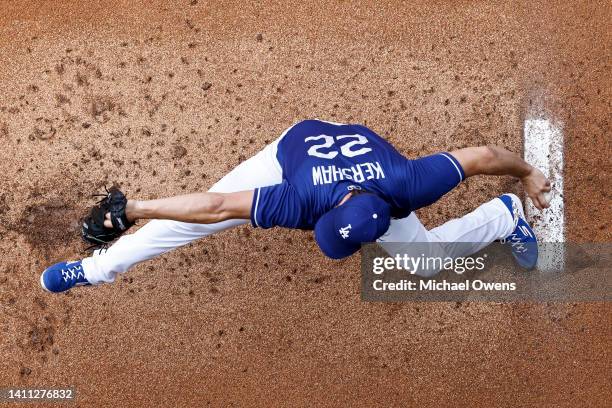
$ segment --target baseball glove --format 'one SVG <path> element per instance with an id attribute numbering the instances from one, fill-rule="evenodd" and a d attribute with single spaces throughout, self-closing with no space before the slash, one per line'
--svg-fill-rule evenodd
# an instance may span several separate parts
<path id="1" fill-rule="evenodd" d="M 85 217 L 82 222 L 82 236 L 84 240 L 92 245 L 92 247 L 105 246 L 125 233 L 134 223 L 127 220 L 126 212 L 127 198 L 118 188 L 112 187 L 110 190 L 106 189 L 106 194 L 99 194 L 93 195 L 103 197 L 91 210 L 88 216 Z M 112 228 L 104 227 L 105 215 L 110 212 L 110 219 L 112 224 Z"/>

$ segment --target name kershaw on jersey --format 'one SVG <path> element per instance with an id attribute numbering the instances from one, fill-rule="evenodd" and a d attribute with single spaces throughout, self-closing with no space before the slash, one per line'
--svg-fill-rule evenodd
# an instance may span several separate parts
<path id="1" fill-rule="evenodd" d="M 343 180 L 349 180 L 360 183 L 366 180 L 377 179 L 384 179 L 385 175 L 382 167 L 380 163 L 377 161 L 357 164 L 351 167 L 339 168 L 334 165 L 322 166 L 317 166 L 312 168 L 312 175 L 313 185 L 318 185 L 329 184 Z"/>

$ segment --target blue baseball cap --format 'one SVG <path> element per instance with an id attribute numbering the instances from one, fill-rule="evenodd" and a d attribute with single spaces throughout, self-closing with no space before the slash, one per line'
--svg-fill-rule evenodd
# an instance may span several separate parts
<path id="1" fill-rule="evenodd" d="M 374 194 L 368 193 L 362 193 L 349 198 L 346 202 L 324 214 L 317 222 L 314 229 L 315 239 L 322 252 L 327 256 L 333 259 L 340 259 L 351 255 L 360 249 L 362 243 L 373 242 L 388 230 L 390 222 L 390 205 Z"/>

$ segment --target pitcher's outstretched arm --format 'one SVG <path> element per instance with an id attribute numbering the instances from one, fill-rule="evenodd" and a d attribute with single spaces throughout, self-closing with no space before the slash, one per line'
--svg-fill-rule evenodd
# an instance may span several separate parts
<path id="1" fill-rule="evenodd" d="M 449 153 L 458 160 L 463 169 L 466 177 L 477 175 L 509 175 L 519 178 L 523 184 L 527 194 L 532 200 L 535 206 L 541 210 L 548 207 L 550 203 L 544 198 L 544 193 L 551 191 L 551 186 L 550 182 L 540 170 L 530 165 L 519 156 L 499 146 L 480 146 L 476 147 L 470 147 L 453 151 Z"/>
<path id="2" fill-rule="evenodd" d="M 216 193 L 210 192 L 196 193 L 151 200 L 128 200 L 126 208 L 126 214 L 129 221 L 135 221 L 139 219 L 163 219 L 183 222 L 205 224 L 215 223 L 231 219 L 249 219 L 253 196 L 253 190 L 228 193 Z M 110 214 L 107 214 L 104 226 L 111 228 Z"/>

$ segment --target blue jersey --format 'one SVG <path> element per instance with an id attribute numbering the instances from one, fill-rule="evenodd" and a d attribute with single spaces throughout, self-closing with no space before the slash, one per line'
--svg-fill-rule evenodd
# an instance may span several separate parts
<path id="1" fill-rule="evenodd" d="M 454 158 L 446 153 L 417 160 L 409 160 L 399 153 L 392 145 L 365 126 L 353 124 L 337 124 L 316 120 L 305 120 L 291 127 L 278 143 L 277 158 L 283 171 L 283 183 L 255 189 L 251 214 L 251 221 L 254 226 L 265 228 L 276 226 L 304 229 L 312 229 L 319 218 L 338 204 L 344 196 L 353 189 L 361 189 L 378 195 L 391 206 L 391 217 L 404 219 L 411 211 L 430 204 L 454 187 L 463 179 L 463 171 Z"/>

